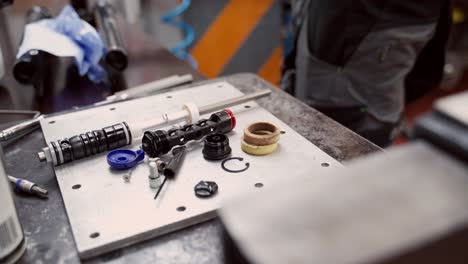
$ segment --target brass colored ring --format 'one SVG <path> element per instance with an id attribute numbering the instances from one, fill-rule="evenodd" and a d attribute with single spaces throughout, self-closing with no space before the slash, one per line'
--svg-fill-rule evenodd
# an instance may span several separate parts
<path id="1" fill-rule="evenodd" d="M 246 143 L 243 139 L 241 143 L 241 148 L 245 153 L 257 156 L 261 156 L 268 155 L 274 152 L 278 147 L 278 143 L 270 144 L 272 145 L 257 146 Z"/>
<path id="2" fill-rule="evenodd" d="M 244 131 L 244 135 L 243 139 L 247 144 L 255 146 L 265 146 L 272 145 L 278 143 L 280 136 L 280 129 L 273 124 L 266 122 L 258 122 L 260 123 L 255 123 L 248 126 Z"/>

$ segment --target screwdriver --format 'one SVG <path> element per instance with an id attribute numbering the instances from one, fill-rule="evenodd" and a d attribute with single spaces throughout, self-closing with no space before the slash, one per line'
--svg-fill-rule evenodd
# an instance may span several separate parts
<path id="1" fill-rule="evenodd" d="M 13 188 L 17 191 L 35 195 L 41 198 L 46 198 L 48 194 L 47 190 L 30 181 L 23 179 L 19 179 L 12 176 L 8 175 L 8 179 L 13 183 L 15 184 L 15 188 Z"/>

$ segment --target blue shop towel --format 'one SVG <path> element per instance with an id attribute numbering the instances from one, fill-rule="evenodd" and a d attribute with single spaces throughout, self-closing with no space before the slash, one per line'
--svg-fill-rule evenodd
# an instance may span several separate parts
<path id="1" fill-rule="evenodd" d="M 61 12 L 57 17 L 50 19 L 44 19 L 37 22 L 26 25 L 23 40 L 18 52 L 17 59 L 31 50 L 41 50 L 56 56 L 67 56 L 74 57 L 81 76 L 87 75 L 89 79 L 95 82 L 101 82 L 106 76 L 106 72 L 99 63 L 105 53 L 105 46 L 98 32 L 90 25 L 86 21 L 82 20 L 71 6 L 68 5 L 63 8 Z"/>

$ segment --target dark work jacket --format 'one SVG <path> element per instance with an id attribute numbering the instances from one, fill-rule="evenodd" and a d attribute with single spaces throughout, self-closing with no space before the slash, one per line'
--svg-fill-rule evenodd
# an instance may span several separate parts
<path id="1" fill-rule="evenodd" d="M 315 54 L 318 58 L 335 65 L 343 65 L 351 56 L 358 45 L 366 35 L 373 31 L 378 31 L 397 27 L 419 25 L 438 21 L 442 11 L 445 0 L 329 0 L 311 0 L 309 4 L 308 28 L 310 33 L 308 40 L 311 53 Z"/>
<path id="2" fill-rule="evenodd" d="M 432 38 L 418 55 L 413 68 L 408 75 L 406 82 L 407 89 L 406 100 L 410 101 L 418 97 L 439 83 L 442 77 L 444 63 L 445 49 L 451 24 L 451 0 L 307 0 L 305 6 L 307 14 L 301 26 L 307 25 L 308 34 L 307 38 L 309 51 L 319 59 L 332 65 L 343 66 L 348 62 L 365 37 L 373 32 L 402 27 L 436 23 L 438 28 Z M 283 72 L 295 68 L 295 55 L 294 51 L 285 60 Z"/>

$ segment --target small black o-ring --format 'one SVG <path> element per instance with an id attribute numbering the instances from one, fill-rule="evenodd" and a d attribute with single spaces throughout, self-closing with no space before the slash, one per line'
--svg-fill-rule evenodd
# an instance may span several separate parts
<path id="1" fill-rule="evenodd" d="M 243 161 L 244 159 L 240 157 L 230 157 L 232 158 L 228 158 L 222 161 L 221 166 L 224 171 L 231 173 L 238 173 L 246 171 L 248 169 L 249 169 L 250 164 L 248 162 L 246 163 L 245 164 L 246 167 L 240 170 L 233 170 L 226 168 L 225 163 L 231 160 L 234 160 Z"/>

